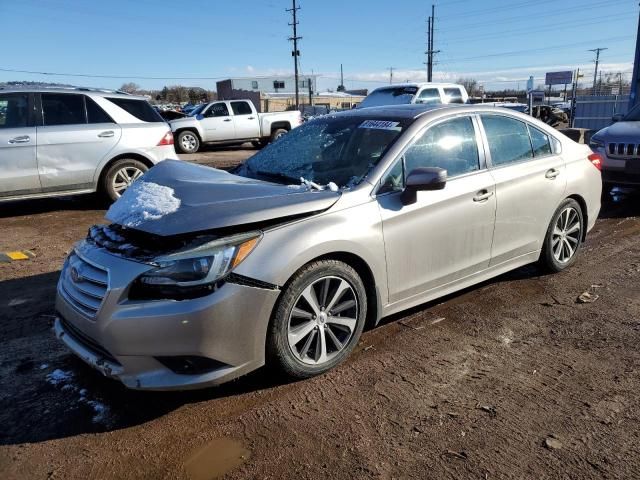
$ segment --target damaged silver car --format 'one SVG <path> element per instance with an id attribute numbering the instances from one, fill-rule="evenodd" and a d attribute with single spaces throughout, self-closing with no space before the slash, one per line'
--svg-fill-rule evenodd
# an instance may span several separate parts
<path id="1" fill-rule="evenodd" d="M 354 348 L 366 324 L 374 325 L 383 317 L 440 297 L 537 260 L 548 270 L 559 272 L 574 263 L 587 232 L 593 227 L 600 208 L 601 184 L 598 155 L 534 119 L 510 110 L 479 106 L 438 106 L 408 105 L 353 110 L 312 120 L 262 150 L 231 172 L 175 161 L 163 161 L 132 185 L 107 213 L 110 225 L 95 225 L 67 258 L 57 288 L 55 334 L 75 353 L 93 367 L 131 388 L 161 390 L 198 388 L 219 384 L 266 365 L 295 378 L 306 378 L 326 371 L 343 361 Z"/>

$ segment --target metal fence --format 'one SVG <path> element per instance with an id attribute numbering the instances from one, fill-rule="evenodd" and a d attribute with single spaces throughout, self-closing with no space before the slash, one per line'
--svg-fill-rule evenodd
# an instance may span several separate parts
<path id="1" fill-rule="evenodd" d="M 598 130 L 612 124 L 612 116 L 615 114 L 626 114 L 628 110 L 629 100 L 629 95 L 602 95 L 600 96 L 577 96 L 575 103 L 575 112 L 572 126 L 578 128 L 584 128 Z"/>

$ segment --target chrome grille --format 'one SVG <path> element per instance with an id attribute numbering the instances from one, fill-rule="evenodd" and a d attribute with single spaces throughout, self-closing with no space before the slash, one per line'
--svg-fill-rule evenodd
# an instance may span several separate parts
<path id="1" fill-rule="evenodd" d="M 609 143 L 607 147 L 607 151 L 610 156 L 623 157 L 640 157 L 640 144 L 630 143 Z"/>
<path id="2" fill-rule="evenodd" d="M 67 260 L 63 269 L 61 276 L 61 290 L 65 297 L 72 306 L 81 313 L 90 318 L 95 317 L 100 307 L 108 289 L 108 274 L 106 270 L 90 264 L 79 257 L 76 253 L 72 253 Z"/>

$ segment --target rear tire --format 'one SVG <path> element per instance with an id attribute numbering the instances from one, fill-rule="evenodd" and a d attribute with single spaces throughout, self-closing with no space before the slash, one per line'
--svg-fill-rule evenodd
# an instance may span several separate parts
<path id="1" fill-rule="evenodd" d="M 309 264 L 298 271 L 288 283 L 281 295 L 269 327 L 266 348 L 267 365 L 282 374 L 295 379 L 303 379 L 326 372 L 343 361 L 358 343 L 366 319 L 367 311 L 367 299 L 364 284 L 355 270 L 345 263 L 334 260 L 321 260 Z"/>
<path id="2" fill-rule="evenodd" d="M 103 176 L 101 189 L 105 196 L 111 201 L 116 201 L 133 182 L 138 180 L 150 168 L 145 164 L 139 160 L 123 158 L 118 160 L 111 165 Z"/>
<path id="3" fill-rule="evenodd" d="M 178 134 L 177 139 L 175 143 L 176 147 L 180 153 L 190 154 L 195 153 L 199 150 L 200 144 L 200 140 L 197 134 L 190 130 L 183 130 Z"/>
<path id="4" fill-rule="evenodd" d="M 563 270 L 575 263 L 582 241 L 584 229 L 584 219 L 582 210 L 579 204 L 574 200 L 569 198 L 563 201 L 554 214 L 546 233 L 542 250 L 539 262 L 544 269 L 555 273 Z"/>
<path id="5" fill-rule="evenodd" d="M 288 130 L 280 128 L 279 129 L 275 129 L 271 134 L 270 138 L 270 142 L 273 142 L 277 140 L 288 132 Z"/>

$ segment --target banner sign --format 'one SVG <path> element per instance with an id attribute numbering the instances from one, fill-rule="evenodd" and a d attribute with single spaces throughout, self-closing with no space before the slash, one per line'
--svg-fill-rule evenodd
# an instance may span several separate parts
<path id="1" fill-rule="evenodd" d="M 573 71 L 562 71 L 560 72 L 547 72 L 545 79 L 545 85 L 550 85 L 569 84 L 573 82 Z"/>

